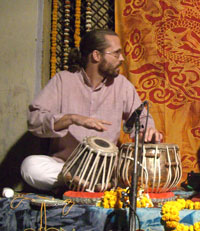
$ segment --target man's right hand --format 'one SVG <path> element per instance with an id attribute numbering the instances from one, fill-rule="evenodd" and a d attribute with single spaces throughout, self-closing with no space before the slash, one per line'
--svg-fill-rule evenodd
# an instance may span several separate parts
<path id="1" fill-rule="evenodd" d="M 82 126 L 89 129 L 93 129 L 99 131 L 106 131 L 108 128 L 104 125 L 111 125 L 112 123 L 107 121 L 91 117 L 84 116 L 75 114 L 65 114 L 61 119 L 56 122 L 55 121 L 54 128 L 57 132 L 58 131 L 65 129 L 67 129 L 70 125 L 74 124 L 78 126 Z"/>

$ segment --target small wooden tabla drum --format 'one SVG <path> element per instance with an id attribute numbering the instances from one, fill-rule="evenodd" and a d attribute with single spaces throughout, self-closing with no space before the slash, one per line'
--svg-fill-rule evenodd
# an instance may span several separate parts
<path id="1" fill-rule="evenodd" d="M 83 142 L 78 145 L 64 165 L 62 172 L 62 175 L 65 182 L 71 190 L 78 191 L 99 192 L 103 192 L 112 187 L 115 187 L 111 183 L 112 178 L 116 183 L 116 168 L 117 162 L 118 148 L 112 143 L 102 138 L 94 136 L 83 138 Z"/>
<path id="2" fill-rule="evenodd" d="M 163 192 L 167 192 L 173 189 L 178 184 L 181 179 L 182 175 L 182 169 L 180 157 L 179 150 L 178 146 L 174 144 L 168 144 L 163 143 L 159 144 L 143 144 L 143 151 L 139 147 L 138 154 L 138 186 L 142 187 L 145 192 L 154 193 Z M 120 146 L 119 156 L 118 171 L 117 169 L 118 180 L 123 186 L 127 187 L 131 187 L 131 179 L 134 166 L 134 143 L 127 143 Z"/>

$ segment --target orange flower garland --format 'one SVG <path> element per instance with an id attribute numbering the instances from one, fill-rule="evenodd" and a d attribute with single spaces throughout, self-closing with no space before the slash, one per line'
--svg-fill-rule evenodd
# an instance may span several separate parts
<path id="1" fill-rule="evenodd" d="M 175 231 L 199 231 L 200 229 L 200 222 L 193 223 L 195 224 L 190 226 L 189 226 L 182 224 L 179 223 L 180 219 L 179 215 L 179 211 L 183 209 L 190 209 L 199 210 L 200 208 L 200 202 L 194 202 L 190 200 L 179 199 L 176 201 L 170 201 L 165 203 L 162 207 L 162 220 L 166 222 L 166 226 L 172 230 Z"/>
<path id="2" fill-rule="evenodd" d="M 98 207 L 111 208 L 117 208 L 115 209 L 123 208 L 124 204 L 121 199 L 122 197 L 122 192 L 127 192 L 127 189 L 123 189 L 119 187 L 116 189 L 114 189 L 109 191 L 105 191 L 103 197 L 97 204 Z M 138 193 L 137 204 L 137 208 L 144 208 L 153 207 L 153 204 L 148 194 L 142 193 L 140 190 Z M 127 195 L 124 199 L 128 205 L 130 202 L 129 203 L 129 198 Z"/>
<path id="3" fill-rule="evenodd" d="M 51 77 L 53 77 L 56 73 L 56 45 L 57 29 L 58 10 L 58 0 L 53 0 L 53 6 L 52 19 L 52 23 L 51 40 Z"/>
<path id="4" fill-rule="evenodd" d="M 81 15 L 81 0 L 76 0 L 75 18 L 75 30 L 74 37 L 75 43 L 75 47 L 79 48 L 80 40 L 81 39 L 80 36 L 80 31 Z"/>
<path id="5" fill-rule="evenodd" d="M 56 69 L 57 59 L 56 55 L 57 41 L 57 31 L 58 11 L 58 1 L 60 0 L 53 0 L 52 22 L 51 37 L 51 77 L 53 77 L 56 73 Z M 70 12 L 71 4 L 70 0 L 65 0 L 64 11 L 64 18 L 65 16 L 64 23 L 64 59 L 63 57 L 64 65 L 64 69 L 67 70 L 68 68 L 67 64 L 69 52 L 70 52 L 69 42 L 70 32 Z M 81 32 L 81 26 L 80 28 L 81 20 L 81 0 L 76 0 L 75 17 L 75 24 L 74 41 L 75 47 L 79 48 L 79 46 L 81 38 L 80 34 Z M 85 25 L 86 31 L 90 31 L 92 26 L 91 25 L 92 19 L 91 21 L 92 16 L 91 5 L 91 0 L 86 0 L 87 4 L 86 9 L 86 18 Z"/>

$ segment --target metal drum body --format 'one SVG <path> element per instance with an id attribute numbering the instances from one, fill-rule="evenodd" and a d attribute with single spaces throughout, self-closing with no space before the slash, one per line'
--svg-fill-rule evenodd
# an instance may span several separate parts
<path id="1" fill-rule="evenodd" d="M 139 168 L 138 182 L 139 186 L 143 188 L 147 192 L 151 193 L 166 192 L 171 190 L 178 184 L 181 179 L 182 175 L 182 169 L 180 157 L 179 150 L 178 146 L 174 144 L 168 144 L 162 143 L 160 144 L 144 144 L 142 152 L 141 147 L 138 152 L 141 157 L 137 160 L 141 159 L 141 163 L 138 163 Z M 131 178 L 133 169 L 134 159 L 134 143 L 126 143 L 121 146 L 119 154 L 118 173 L 118 179 L 122 187 L 131 187 Z"/>
<path id="2" fill-rule="evenodd" d="M 116 182 L 116 168 L 117 162 L 118 148 L 112 143 L 104 139 L 99 137 L 94 136 L 92 137 L 88 137 L 84 138 L 83 142 L 78 145 L 71 155 L 69 159 L 65 164 L 62 171 L 62 175 L 64 180 L 67 185 L 69 185 L 70 189 L 76 191 L 101 192 L 105 191 L 111 187 L 111 178 L 115 178 Z"/>

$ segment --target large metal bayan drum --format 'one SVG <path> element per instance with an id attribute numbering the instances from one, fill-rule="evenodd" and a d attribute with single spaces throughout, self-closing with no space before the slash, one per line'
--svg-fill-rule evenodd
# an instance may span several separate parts
<path id="1" fill-rule="evenodd" d="M 93 136 L 91 137 L 87 137 L 83 139 L 83 142 L 78 145 L 71 155 L 69 160 L 66 161 L 62 170 L 62 175 L 65 182 L 71 190 L 78 191 L 98 192 L 102 192 L 112 187 L 111 181 L 113 177 L 116 182 L 116 168 L 117 162 L 118 148 L 112 143 L 100 137 Z"/>
<path id="2" fill-rule="evenodd" d="M 138 177 L 138 185 L 146 192 L 152 193 L 165 192 L 172 190 L 179 182 L 182 176 L 182 169 L 180 157 L 179 150 L 178 146 L 174 144 L 168 144 L 163 143 L 159 144 L 143 144 L 143 150 L 139 149 L 138 153 L 141 158 L 138 158 L 138 163 L 139 168 Z M 134 143 L 126 143 L 121 146 L 119 154 L 118 173 L 118 179 L 122 187 L 131 187 L 131 181 L 132 173 L 134 169 Z"/>

